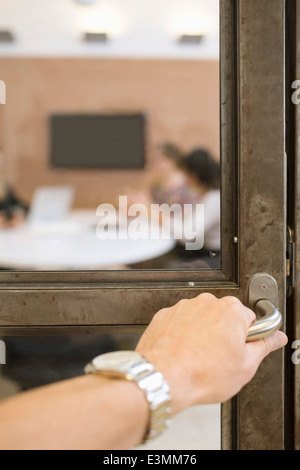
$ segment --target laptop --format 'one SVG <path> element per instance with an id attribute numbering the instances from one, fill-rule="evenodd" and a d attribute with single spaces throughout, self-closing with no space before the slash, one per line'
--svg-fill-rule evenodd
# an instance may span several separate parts
<path id="1" fill-rule="evenodd" d="M 50 186 L 46 187 L 40 187 L 35 190 L 32 200 L 28 217 L 28 223 L 35 226 L 46 225 L 48 226 L 53 225 L 59 225 L 63 224 L 67 221 L 74 198 L 74 189 L 70 186 Z"/>

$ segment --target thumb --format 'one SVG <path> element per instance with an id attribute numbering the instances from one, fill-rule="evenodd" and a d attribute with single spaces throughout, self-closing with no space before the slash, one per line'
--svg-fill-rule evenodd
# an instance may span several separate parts
<path id="1" fill-rule="evenodd" d="M 288 343 L 288 339 L 284 332 L 279 331 L 274 334 L 264 339 L 247 344 L 252 360 L 257 360 L 258 364 L 267 356 L 272 352 L 282 348 Z"/>

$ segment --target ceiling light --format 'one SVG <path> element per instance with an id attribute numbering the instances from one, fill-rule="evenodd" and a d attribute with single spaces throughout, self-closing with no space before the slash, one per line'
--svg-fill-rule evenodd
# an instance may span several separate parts
<path id="1" fill-rule="evenodd" d="M 90 5 L 96 3 L 96 0 L 74 0 L 78 3 L 84 5 Z"/>
<path id="2" fill-rule="evenodd" d="M 0 42 L 3 43 L 11 43 L 15 41 L 15 37 L 13 33 L 9 30 L 0 30 Z"/>
<path id="3" fill-rule="evenodd" d="M 109 38 L 107 33 L 103 32 L 85 32 L 83 35 L 83 39 L 85 42 L 92 43 L 105 43 L 107 42 Z"/>
<path id="4" fill-rule="evenodd" d="M 179 38 L 179 43 L 185 45 L 199 45 L 202 41 L 204 39 L 204 35 L 202 34 L 182 34 Z"/>

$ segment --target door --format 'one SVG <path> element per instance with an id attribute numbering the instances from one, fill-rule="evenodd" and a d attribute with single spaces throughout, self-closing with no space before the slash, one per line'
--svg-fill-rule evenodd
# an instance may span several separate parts
<path id="1" fill-rule="evenodd" d="M 285 0 L 221 0 L 221 131 L 222 153 L 222 230 L 221 270 L 154 271 L 40 272 L 1 272 L 0 335 L 70 334 L 76 332 L 141 332 L 159 309 L 173 304 L 183 298 L 191 298 L 208 291 L 217 296 L 235 295 L 248 305 L 249 281 L 257 273 L 267 273 L 277 281 L 279 292 L 278 307 L 285 316 L 286 292 L 286 216 L 287 208 L 285 142 Z M 285 445 L 285 386 L 284 353 L 279 350 L 265 361 L 253 381 L 235 398 L 223 406 L 222 419 L 222 440 L 224 449 L 283 449 Z"/>
<path id="2" fill-rule="evenodd" d="M 300 255 L 299 233 L 300 225 L 300 201 L 299 182 L 300 174 L 299 170 L 300 152 L 300 143 L 299 139 L 300 125 L 299 90 L 299 82 L 294 82 L 299 76 L 300 69 L 299 65 L 300 53 L 300 2 L 298 1 L 293 4 L 294 9 L 292 11 L 294 20 L 293 24 L 295 33 L 293 39 L 295 46 L 293 50 L 291 59 L 292 67 L 291 79 L 288 83 L 292 83 L 292 92 L 296 93 L 292 102 L 290 115 L 294 132 L 290 139 L 295 142 L 295 147 L 290 149 L 291 157 L 295 166 L 295 170 L 291 179 L 291 185 L 295 190 L 291 195 L 291 202 L 290 217 L 294 222 L 292 226 L 294 232 L 292 241 L 294 244 L 294 291 L 288 305 L 290 317 L 289 330 L 291 341 L 292 350 L 288 358 L 288 362 L 290 370 L 290 379 L 293 384 L 289 391 L 289 401 L 290 405 L 289 412 L 293 422 L 293 430 L 294 432 L 292 436 L 294 448 L 300 450 L 300 362 L 299 358 L 300 338 L 300 317 L 299 304 L 300 298 L 299 294 L 300 284 L 299 278 L 300 272 L 300 265 L 299 261 Z"/>

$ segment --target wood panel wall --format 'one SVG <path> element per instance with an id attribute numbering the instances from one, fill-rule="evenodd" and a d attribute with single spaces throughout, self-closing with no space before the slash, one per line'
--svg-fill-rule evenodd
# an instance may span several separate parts
<path id="1" fill-rule="evenodd" d="M 125 194 L 128 188 L 140 188 L 144 183 L 149 170 L 70 170 L 50 168 L 48 116 L 54 113 L 144 112 L 147 116 L 147 158 L 148 164 L 157 157 L 156 145 L 166 141 L 173 142 L 188 150 L 198 146 L 207 147 L 219 158 L 219 63 L 215 61 L 142 60 L 57 59 L 39 59 L 14 58 L 0 60 L 0 79 L 6 81 L 7 91 L 7 105 L 0 105 L 0 144 L 5 157 L 5 175 L 9 181 L 26 201 L 30 200 L 36 186 L 54 184 L 73 184 L 76 190 L 76 207 L 94 207 L 103 202 L 111 202 L 120 194 Z"/>

